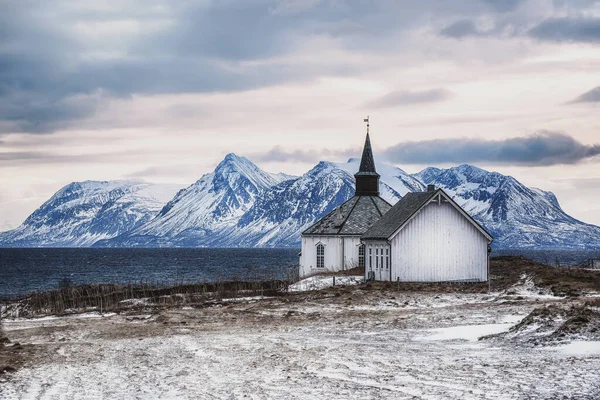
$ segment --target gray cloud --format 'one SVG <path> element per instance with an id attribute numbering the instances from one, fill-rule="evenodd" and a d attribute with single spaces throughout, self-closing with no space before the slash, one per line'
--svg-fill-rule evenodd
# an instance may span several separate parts
<path id="1" fill-rule="evenodd" d="M 600 144 L 586 145 L 563 133 L 542 131 L 535 135 L 501 140 L 469 139 L 462 138 L 454 139 L 442 139 L 414 142 L 401 143 L 388 149 L 384 153 L 384 157 L 393 162 L 415 164 L 476 163 L 539 166 L 546 166 L 560 164 L 574 164 L 600 155 Z"/>
<path id="2" fill-rule="evenodd" d="M 519 5 L 523 4 L 526 0 L 481 0 L 485 3 L 492 7 L 492 8 L 501 12 L 506 12 L 515 10 Z"/>
<path id="3" fill-rule="evenodd" d="M 407 105 L 425 103 L 429 103 L 443 101 L 449 99 L 452 95 L 451 91 L 441 88 L 435 88 L 430 90 L 418 91 L 407 91 L 403 90 L 395 91 L 389 93 L 366 104 L 368 108 L 384 108 Z"/>
<path id="4" fill-rule="evenodd" d="M 197 166 L 194 164 L 181 164 L 177 165 L 156 165 L 136 171 L 124 175 L 124 177 L 129 178 L 144 178 L 167 177 L 180 178 L 187 175 L 193 175 L 194 172 Z"/>
<path id="5" fill-rule="evenodd" d="M 254 61 L 284 56 L 305 43 L 307 37 L 320 35 L 334 37 L 340 45 L 350 47 L 373 42 L 372 37 L 407 28 L 409 16 L 389 11 L 401 8 L 394 1 L 385 0 L 373 5 L 322 0 L 303 3 L 274 0 L 223 1 L 213 2 L 197 1 L 178 3 L 156 0 L 155 7 L 147 8 L 145 2 L 134 2 L 130 5 L 125 4 L 117 9 L 90 9 L 59 1 L 51 5 L 41 2 L 0 2 L 0 102 L 9 106 L 0 108 L 0 133 L 13 132 L 46 133 L 68 126 L 95 113 L 107 99 L 138 94 L 193 93 L 241 91 L 291 81 L 302 81 L 323 75 L 348 75 L 360 70 L 361 66 L 331 64 L 314 66 L 292 64 L 279 60 L 255 63 Z M 80 35 L 74 27 L 92 25 L 111 32 L 113 23 L 126 25 L 132 22 L 141 28 L 136 32 L 127 31 L 118 39 L 103 38 L 102 34 Z M 164 24 L 160 29 L 140 29 L 151 25 Z"/>
<path id="6" fill-rule="evenodd" d="M 250 154 L 248 158 L 256 162 L 291 162 L 314 163 L 329 158 L 343 158 L 354 157 L 358 154 L 360 154 L 361 149 L 335 150 L 323 149 L 319 151 L 312 151 L 298 150 L 288 151 L 279 146 L 276 146 L 267 152 Z"/>
<path id="7" fill-rule="evenodd" d="M 451 24 L 440 31 L 440 35 L 452 38 L 459 39 L 466 37 L 473 36 L 483 36 L 487 35 L 487 33 L 478 29 L 473 21 L 468 19 L 462 19 Z"/>
<path id="8" fill-rule="evenodd" d="M 521 0 L 467 0 L 459 2 L 428 0 L 407 4 L 393 0 L 380 0 L 373 2 L 356 2 L 348 0 L 244 0 L 170 2 L 166 0 L 153 0 L 151 8 L 143 0 L 134 0 L 98 9 L 93 4 L 60 0 L 54 2 L 0 1 L 0 102 L 7 107 L 0 107 L 0 134 L 8 132 L 46 133 L 68 126 L 93 115 L 109 98 L 145 94 L 220 92 L 246 90 L 291 81 L 298 82 L 326 75 L 355 74 L 365 67 L 331 62 L 313 66 L 303 63 L 285 63 L 284 56 L 306 46 L 307 39 L 318 38 L 335 41 L 335 45 L 345 49 L 389 54 L 392 47 L 400 49 L 403 33 L 438 20 L 451 20 L 459 16 L 466 18 L 443 29 L 445 35 L 457 38 L 488 33 L 478 30 L 473 21 L 480 15 L 495 17 L 509 13 L 521 4 Z M 418 97 L 409 97 L 405 102 L 419 102 Z"/>
<path id="9" fill-rule="evenodd" d="M 600 102 L 600 86 L 599 86 L 579 96 L 575 99 L 571 101 L 571 103 L 575 103 Z"/>
<path id="10" fill-rule="evenodd" d="M 30 160 L 39 158 L 43 157 L 42 153 L 36 152 L 2 152 L 0 155 L 0 162 L 7 161 L 17 161 Z"/>
<path id="11" fill-rule="evenodd" d="M 529 29 L 528 35 L 540 40 L 563 42 L 561 41 L 572 42 L 590 42 L 595 43 L 600 42 L 600 18 L 580 17 L 582 18 L 563 17 L 565 18 L 553 18 L 545 20 L 530 30 Z"/>
<path id="12" fill-rule="evenodd" d="M 413 142 L 406 142 L 398 144 L 378 153 L 386 161 L 395 163 L 435 165 L 440 164 L 481 163 L 503 165 L 546 166 L 564 164 L 575 164 L 596 157 L 600 155 L 600 144 L 586 145 L 563 133 L 548 131 L 542 131 L 530 136 L 496 140 L 458 138 L 454 139 L 441 139 Z M 324 160 L 344 160 L 351 157 L 356 157 L 363 150 L 358 148 L 337 151 L 328 149 L 318 151 L 298 150 L 287 150 L 277 146 L 266 152 L 248 154 L 249 158 L 256 162 L 291 162 L 314 163 Z"/>
<path id="13" fill-rule="evenodd" d="M 582 190 L 588 189 L 586 190 L 595 189 L 600 195 L 600 178 L 575 178 L 571 177 L 569 178 L 551 179 L 551 181 L 557 183 L 562 184 L 566 184 L 575 188 L 575 189 Z"/>
<path id="14" fill-rule="evenodd" d="M 135 160 L 137 155 L 130 152 L 119 152 L 91 154 L 63 154 L 46 151 L 12 151 L 10 152 L 0 152 L 0 165 L 14 167 L 18 166 L 35 165 L 66 164 L 90 164 L 122 162 L 129 160 Z"/>
<path id="15" fill-rule="evenodd" d="M 0 108 L 0 120 L 4 120 L 0 126 L 5 125 L 7 130 L 35 133 L 46 133 L 67 125 L 69 121 L 80 119 L 93 114 L 104 100 L 102 96 L 92 95 L 76 95 L 64 97 L 31 93 L 27 94 L 16 91 L 5 96 L 8 100 L 5 107 Z"/>
<path id="16" fill-rule="evenodd" d="M 122 53 L 99 58 L 93 54 L 111 53 L 119 48 L 118 43 L 99 43 L 93 40 L 80 39 L 64 28 L 75 23 L 106 23 L 126 19 L 126 16 L 99 13 L 95 15 L 78 14 L 74 11 L 62 13 L 28 2 L 0 2 L 0 102 L 9 106 L 0 108 L 0 132 L 25 132 L 38 133 L 51 132 L 75 121 L 93 115 L 101 103 L 102 98 L 128 96 L 134 94 L 183 93 L 244 90 L 291 80 L 307 79 L 314 71 L 278 63 L 254 65 L 240 65 L 241 61 L 258 59 L 285 53 L 292 45 L 301 20 L 294 23 L 294 18 L 270 13 L 271 1 L 255 0 L 244 2 L 229 1 L 192 4 L 186 8 L 170 8 L 165 3 L 165 15 L 157 17 L 142 14 L 138 21 L 151 23 L 153 18 L 173 19 L 175 23 L 167 24 L 166 28 L 124 37 Z M 56 15 L 66 15 L 65 20 L 57 19 Z M 64 3 L 55 6 L 69 9 Z"/>

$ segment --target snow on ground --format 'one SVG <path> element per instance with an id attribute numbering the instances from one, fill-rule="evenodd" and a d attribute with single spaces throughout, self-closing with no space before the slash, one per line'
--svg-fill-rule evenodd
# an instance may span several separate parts
<path id="1" fill-rule="evenodd" d="M 220 301 L 222 302 L 251 302 L 273 298 L 274 297 L 266 296 L 250 296 L 248 297 L 229 298 L 225 298 Z"/>
<path id="2" fill-rule="evenodd" d="M 432 329 L 427 331 L 425 336 L 418 336 L 414 337 L 414 340 L 436 341 L 441 340 L 458 340 L 477 341 L 480 337 L 488 335 L 495 334 L 507 331 L 514 324 L 508 323 L 503 323 L 499 324 L 470 325 Z"/>
<path id="3" fill-rule="evenodd" d="M 515 346 L 509 341 L 473 341 L 478 336 L 509 327 L 543 302 L 539 299 L 497 303 L 478 294 L 444 294 L 372 291 L 346 288 L 333 293 L 309 293 L 246 303 L 238 302 L 213 307 L 160 309 L 152 318 L 139 319 L 126 315 L 115 315 L 105 318 L 55 318 L 41 322 L 22 320 L 3 326 L 10 338 L 21 343 L 38 343 L 39 357 L 13 375 L 10 380 L 0 380 L 0 399 L 238 399 L 329 399 L 333 398 L 406 399 L 595 399 L 600 398 L 600 354 L 596 351 L 578 352 L 580 348 L 597 349 L 598 342 L 573 343 L 564 347 L 539 346 L 533 347 Z M 402 308 L 406 302 L 436 306 Z"/>
<path id="4" fill-rule="evenodd" d="M 573 341 L 573 342 L 563 345 L 557 347 L 558 350 L 565 354 L 575 356 L 600 356 L 600 341 Z M 554 348 L 549 350 L 555 350 Z"/>
<path id="5" fill-rule="evenodd" d="M 541 288 L 536 286 L 534 281 L 532 277 L 524 273 L 520 278 L 520 280 L 518 284 L 511 287 L 510 292 L 515 294 L 519 296 L 531 298 L 542 299 L 556 299 L 557 297 L 552 294 L 549 288 Z"/>
<path id="6" fill-rule="evenodd" d="M 364 276 L 327 276 L 315 275 L 317 276 L 308 277 L 293 284 L 288 287 L 288 292 L 297 292 L 319 290 L 334 286 L 335 285 L 356 285 L 364 282 Z"/>

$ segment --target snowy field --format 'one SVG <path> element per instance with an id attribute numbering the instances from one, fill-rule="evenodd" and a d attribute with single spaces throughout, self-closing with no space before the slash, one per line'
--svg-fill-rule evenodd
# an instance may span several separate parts
<path id="1" fill-rule="evenodd" d="M 107 316 L 88 314 L 81 317 L 56 317 L 4 322 L 4 328 L 11 340 L 35 345 L 37 356 L 15 374 L 0 377 L 0 399 L 414 399 L 600 399 L 600 345 L 598 341 L 580 340 L 551 345 L 537 346 L 497 339 L 478 340 L 480 336 L 506 332 L 538 306 L 575 301 L 534 293 L 526 281 L 514 298 L 504 294 L 445 294 L 363 290 L 353 287 L 333 288 L 320 292 L 305 292 L 282 298 L 247 299 L 204 308 L 189 307 Z"/>

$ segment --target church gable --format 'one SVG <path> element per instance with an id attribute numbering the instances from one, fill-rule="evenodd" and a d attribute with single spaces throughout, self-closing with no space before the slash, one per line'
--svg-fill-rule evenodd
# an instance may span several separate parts
<path id="1" fill-rule="evenodd" d="M 386 240 L 390 239 L 400 230 L 417 214 L 428 204 L 436 199 L 449 203 L 452 206 L 465 218 L 472 224 L 491 242 L 492 236 L 466 212 L 442 190 L 438 189 L 425 192 L 416 192 L 407 194 L 382 218 L 373 225 L 361 238 L 363 240 Z"/>

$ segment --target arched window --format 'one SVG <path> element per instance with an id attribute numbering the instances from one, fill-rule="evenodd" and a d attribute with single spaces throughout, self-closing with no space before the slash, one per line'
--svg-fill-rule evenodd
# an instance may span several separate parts
<path id="1" fill-rule="evenodd" d="M 359 246 L 358 251 L 358 261 L 360 269 L 365 267 L 365 245 L 363 244 Z"/>
<path id="2" fill-rule="evenodd" d="M 317 245 L 316 252 L 317 258 L 316 262 L 317 268 L 324 268 L 324 245 L 320 243 Z"/>

